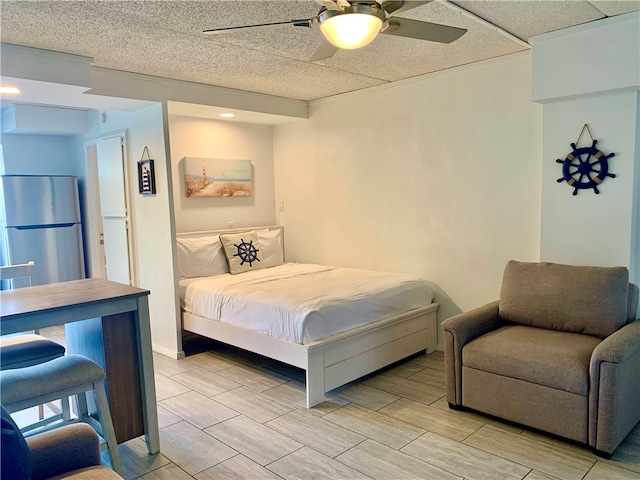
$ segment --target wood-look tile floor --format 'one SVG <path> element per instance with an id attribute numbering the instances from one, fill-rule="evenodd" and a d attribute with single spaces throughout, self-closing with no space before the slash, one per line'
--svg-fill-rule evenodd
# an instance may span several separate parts
<path id="1" fill-rule="evenodd" d="M 573 480 L 613 480 L 640 479 L 640 423 L 629 435 L 610 461 L 597 457 L 587 448 L 476 413 L 449 410 L 445 399 L 442 352 L 416 356 L 331 392 L 326 403 L 309 410 L 304 407 L 304 376 L 302 371 L 258 356 L 207 340 L 197 338 L 185 344 L 186 358 L 178 361 L 154 354 L 161 444 L 161 454 L 149 457 L 142 437 L 119 446 L 126 479 L 233 479 L 237 480 L 282 479 L 292 480 L 363 479 Z M 53 331 L 56 340 L 65 341 L 59 331 Z"/>

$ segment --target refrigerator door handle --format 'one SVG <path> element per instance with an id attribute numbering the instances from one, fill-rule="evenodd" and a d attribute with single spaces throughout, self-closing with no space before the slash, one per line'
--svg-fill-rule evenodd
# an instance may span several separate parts
<path id="1" fill-rule="evenodd" d="M 39 229 L 56 228 L 60 228 L 71 227 L 77 223 L 62 223 L 60 224 L 51 224 L 39 225 L 21 226 L 17 226 L 11 227 L 9 228 L 13 228 L 17 230 L 30 230 Z"/>

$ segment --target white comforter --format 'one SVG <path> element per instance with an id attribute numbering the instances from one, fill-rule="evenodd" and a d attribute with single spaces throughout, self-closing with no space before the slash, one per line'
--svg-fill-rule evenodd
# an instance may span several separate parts
<path id="1" fill-rule="evenodd" d="M 433 298 L 433 292 L 426 282 L 410 275 L 377 272 L 346 268 L 338 268 L 309 264 L 286 263 L 280 266 L 234 275 L 223 275 L 181 280 L 181 294 L 185 311 L 199 316 L 232 324 L 292 342 L 306 344 L 387 317 L 430 304 Z"/>

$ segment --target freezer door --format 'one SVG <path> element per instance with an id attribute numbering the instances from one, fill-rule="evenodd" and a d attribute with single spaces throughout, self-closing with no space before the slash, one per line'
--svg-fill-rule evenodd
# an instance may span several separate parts
<path id="1" fill-rule="evenodd" d="M 81 223 L 80 214 L 77 177 L 68 176 L 2 176 L 0 179 L 4 202 L 5 225 L 11 227 Z"/>
<path id="2" fill-rule="evenodd" d="M 33 260 L 35 264 L 34 273 L 31 280 L 32 285 L 38 285 L 79 279 L 85 277 L 81 229 L 80 223 L 74 225 L 51 228 L 7 228 L 6 233 L 8 252 L 8 264 L 20 264 Z M 14 279 L 13 288 L 28 286 L 28 279 Z"/>

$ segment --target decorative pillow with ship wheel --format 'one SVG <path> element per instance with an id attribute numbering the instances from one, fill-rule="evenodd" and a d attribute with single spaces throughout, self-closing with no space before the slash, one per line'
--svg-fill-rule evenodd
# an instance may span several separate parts
<path id="1" fill-rule="evenodd" d="M 264 257 L 255 231 L 246 232 L 230 234 L 221 234 L 220 238 L 229 266 L 231 274 L 237 274 L 253 270 L 257 270 L 265 268 Z"/>

